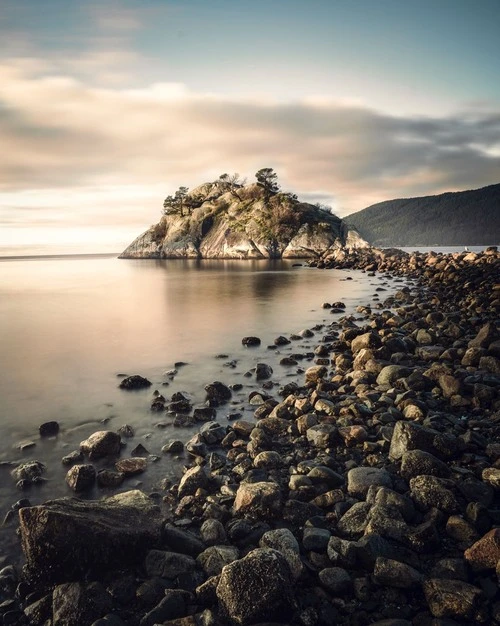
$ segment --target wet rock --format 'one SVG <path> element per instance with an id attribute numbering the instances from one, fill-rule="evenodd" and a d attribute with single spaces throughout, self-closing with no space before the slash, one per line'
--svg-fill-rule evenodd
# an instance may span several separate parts
<path id="1" fill-rule="evenodd" d="M 269 379 L 273 376 L 273 371 L 272 367 L 267 364 L 263 363 L 257 363 L 256 368 L 256 380 L 264 380 Z"/>
<path id="2" fill-rule="evenodd" d="M 39 461 L 36 460 L 23 463 L 13 469 L 11 473 L 12 477 L 16 480 L 23 480 L 32 481 L 42 476 L 46 469 L 46 465 Z"/>
<path id="3" fill-rule="evenodd" d="M 98 471 L 96 477 L 97 483 L 100 487 L 109 488 L 117 488 L 122 484 L 125 477 L 124 473 L 114 471 L 107 469 L 103 469 Z"/>
<path id="4" fill-rule="evenodd" d="M 212 406 L 217 406 L 226 402 L 231 399 L 232 395 L 231 389 L 221 382 L 216 381 L 205 386 L 205 390 L 207 394 L 207 400 L 212 403 Z"/>
<path id="5" fill-rule="evenodd" d="M 292 582 L 289 567 L 284 557 L 277 551 L 267 548 L 259 548 L 252 551 L 245 557 L 226 566 L 222 571 L 216 591 L 220 607 L 223 613 L 229 617 L 233 623 L 242 626 L 256 624 L 260 621 L 268 621 L 277 618 L 280 622 L 287 618 L 294 609 L 294 601 L 292 595 Z"/>
<path id="6" fill-rule="evenodd" d="M 80 443 L 80 450 L 91 460 L 95 460 L 109 456 L 118 455 L 121 447 L 121 440 L 120 435 L 112 431 L 97 431 L 88 438 Z"/>
<path id="7" fill-rule="evenodd" d="M 211 421 L 215 419 L 217 414 L 216 409 L 212 407 L 200 407 L 194 409 L 193 416 L 196 421 L 200 422 L 204 422 Z"/>
<path id="8" fill-rule="evenodd" d="M 51 437 L 56 436 L 59 432 L 59 423 L 56 421 L 49 421 L 40 425 L 39 430 L 40 435 L 42 438 L 47 437 Z"/>
<path id="9" fill-rule="evenodd" d="M 123 458 L 116 462 L 115 466 L 118 472 L 122 473 L 126 476 L 130 476 L 135 475 L 141 473 L 145 471 L 147 467 L 147 459 L 140 457 Z"/>
<path id="10" fill-rule="evenodd" d="M 184 450 L 184 445 L 182 441 L 178 440 L 169 440 L 167 444 L 162 447 L 161 451 L 165 453 L 176 454 L 181 454 Z"/>
<path id="11" fill-rule="evenodd" d="M 255 519 L 265 519 L 277 517 L 281 513 L 282 507 L 281 494 L 279 486 L 275 483 L 269 482 L 257 482 L 255 483 L 242 483 L 239 487 L 237 491 L 233 507 L 234 513 Z"/>
<path id="12" fill-rule="evenodd" d="M 484 624 L 487 620 L 487 615 L 483 607 L 485 598 L 482 590 L 472 585 L 458 580 L 442 579 L 428 579 L 423 584 L 424 594 L 430 610 L 433 616 L 439 618 L 447 618 L 476 621 Z"/>
<path id="13" fill-rule="evenodd" d="M 133 375 L 123 379 L 120 383 L 119 388 L 127 390 L 136 390 L 150 387 L 152 383 L 147 379 L 139 375 Z"/>
<path id="14" fill-rule="evenodd" d="M 63 465 L 70 465 L 76 463 L 78 463 L 84 459 L 83 455 L 80 450 L 75 450 L 70 453 L 62 458 L 61 461 Z"/>
<path id="15" fill-rule="evenodd" d="M 130 438 L 134 437 L 135 433 L 133 427 L 127 424 L 125 424 L 118 428 L 118 434 L 126 438 Z"/>
<path id="16" fill-rule="evenodd" d="M 69 487 L 76 492 L 82 492 L 92 487 L 96 479 L 96 471 L 93 465 L 89 464 L 74 465 L 67 473 L 66 480 Z"/>
<path id="17" fill-rule="evenodd" d="M 107 569 L 125 567 L 142 560 L 147 550 L 160 539 L 161 516 L 158 507 L 144 494 L 138 491 L 130 491 L 99 501 L 86 501 L 69 498 L 54 500 L 42 505 L 19 509 L 21 541 L 26 560 L 28 578 L 45 582 L 58 582 L 85 575 L 100 574 Z"/>
<path id="18" fill-rule="evenodd" d="M 244 337 L 242 340 L 242 344 L 247 347 L 258 346 L 262 343 L 261 342 L 260 338 L 252 336 L 247 336 L 249 337 Z"/>

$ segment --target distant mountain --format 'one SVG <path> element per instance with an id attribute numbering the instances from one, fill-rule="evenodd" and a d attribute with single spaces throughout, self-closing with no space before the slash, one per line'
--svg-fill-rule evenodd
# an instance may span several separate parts
<path id="1" fill-rule="evenodd" d="M 378 203 L 344 218 L 348 226 L 358 231 L 361 236 L 371 244 L 379 247 L 396 246 L 442 246 L 495 245 L 500 243 L 500 183 L 479 189 L 461 192 L 453 192 L 432 196 L 391 200 Z"/>

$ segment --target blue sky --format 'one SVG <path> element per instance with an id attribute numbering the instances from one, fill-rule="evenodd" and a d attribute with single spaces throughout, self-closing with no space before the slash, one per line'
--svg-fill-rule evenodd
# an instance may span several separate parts
<path id="1" fill-rule="evenodd" d="M 418 0 L 315 0 L 235 1 L 106 0 L 81 2 L 77 0 L 0 0 L 0 140 L 5 147 L 0 170 L 0 250 L 119 250 L 159 217 L 163 198 L 182 184 L 191 187 L 229 170 L 251 178 L 259 167 L 274 166 L 284 187 L 309 200 L 329 203 L 342 216 L 384 199 L 479 187 L 500 181 L 500 82 L 497 75 L 500 56 L 500 2 L 496 0 Z"/>

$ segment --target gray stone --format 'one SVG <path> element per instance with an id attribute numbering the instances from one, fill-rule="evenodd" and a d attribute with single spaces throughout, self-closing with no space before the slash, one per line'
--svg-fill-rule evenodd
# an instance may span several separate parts
<path id="1" fill-rule="evenodd" d="M 347 489 L 350 494 L 357 497 L 365 497 L 367 494 L 370 487 L 374 485 L 376 486 L 392 488 L 392 480 L 391 476 L 386 470 L 372 467 L 359 467 L 349 470 L 347 477 Z"/>
<path id="2" fill-rule="evenodd" d="M 302 544 L 305 550 L 310 551 L 322 552 L 326 550 L 331 536 L 331 532 L 328 529 L 312 527 L 305 527 L 303 533 Z"/>
<path id="3" fill-rule="evenodd" d="M 323 423 L 311 427 L 306 432 L 306 436 L 308 441 L 312 446 L 324 449 L 333 446 L 338 437 L 338 429 L 332 424 Z"/>
<path id="4" fill-rule="evenodd" d="M 458 503 L 454 494 L 450 488 L 454 484 L 450 481 L 432 476 L 424 475 L 420 475 L 410 480 L 411 497 L 418 506 L 425 510 L 435 507 L 447 513 L 455 513 L 458 509 Z"/>
<path id="5" fill-rule="evenodd" d="M 239 552 L 237 548 L 233 546 L 223 545 L 213 545 L 204 550 L 197 558 L 198 563 L 208 577 L 219 575 L 225 565 L 231 563 L 239 558 Z"/>
<path id="6" fill-rule="evenodd" d="M 198 489 L 208 489 L 210 486 L 210 478 L 205 468 L 200 466 L 195 466 L 195 467 L 188 469 L 181 478 L 178 489 L 178 495 L 179 499 L 187 495 L 194 495 Z"/>
<path id="7" fill-rule="evenodd" d="M 222 571 L 216 591 L 220 607 L 225 615 L 229 617 L 234 624 L 245 626 L 263 621 L 270 621 L 276 618 L 281 622 L 293 612 L 294 602 L 292 595 L 292 581 L 289 568 L 286 559 L 277 551 L 267 548 L 259 548 L 250 552 L 247 556 L 228 565 Z"/>
<path id="8" fill-rule="evenodd" d="M 401 474 L 403 478 L 408 481 L 416 476 L 424 474 L 447 478 L 450 474 L 450 469 L 445 463 L 436 457 L 429 453 L 421 450 L 410 450 L 403 453 L 401 460 Z"/>
<path id="9" fill-rule="evenodd" d="M 259 545 L 264 548 L 265 547 L 273 549 L 281 553 L 288 563 L 293 579 L 297 580 L 303 572 L 303 565 L 300 556 L 300 547 L 298 541 L 289 529 L 282 528 L 274 530 L 267 531 L 261 538 Z"/>
<path id="10" fill-rule="evenodd" d="M 318 576 L 321 583 L 328 591 L 335 595 L 342 595 L 348 593 L 352 586 L 352 581 L 349 574 L 345 569 L 338 567 L 333 567 L 329 568 L 326 568 L 320 571 Z"/>

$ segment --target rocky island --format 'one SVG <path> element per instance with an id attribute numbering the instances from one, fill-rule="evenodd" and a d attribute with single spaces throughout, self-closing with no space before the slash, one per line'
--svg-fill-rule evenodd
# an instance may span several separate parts
<path id="1" fill-rule="evenodd" d="M 125 249 L 120 258 L 146 258 L 169 259 L 174 258 L 241 259 L 290 258 L 316 258 L 329 249 L 362 247 L 368 245 L 354 229 L 349 229 L 345 223 L 327 208 L 300 202 L 295 194 L 280 191 L 276 175 L 271 168 L 263 168 L 256 173 L 257 183 L 247 185 L 236 175 L 231 176 L 224 174 L 216 181 L 203 184 L 192 190 L 183 187 L 164 201 L 164 214 L 159 223 L 152 226 Z"/>
<path id="2" fill-rule="evenodd" d="M 217 380 L 206 385 L 206 406 L 193 409 L 187 398 L 151 395 L 151 410 L 178 413 L 179 423 L 199 422 L 199 431 L 186 442 L 173 440 L 165 447 L 164 454 L 185 454 L 186 470 L 176 483 L 149 495 L 134 489 L 96 502 L 70 497 L 31 507 L 26 499 L 17 504 L 21 538 L 26 564 L 22 573 L 6 563 L 0 573 L 3 624 L 38 624 L 46 626 L 243 626 L 281 624 L 297 626 L 444 626 L 500 623 L 500 395 L 500 255 L 495 247 L 480 253 L 424 254 L 368 248 L 354 250 L 334 249 L 309 263 L 314 267 L 354 269 L 401 285 L 384 299 L 382 286 L 376 298 L 347 316 L 341 302 L 323 302 L 333 321 L 304 331 L 301 336 L 277 337 L 273 345 L 284 350 L 305 336 L 316 343 L 312 351 L 292 350 L 277 366 L 303 365 L 301 383 L 273 384 L 274 351 L 260 345 L 259 338 L 243 337 L 250 350 L 262 350 L 247 402 L 254 407 L 254 420 L 223 418 L 235 388 Z M 121 437 L 133 437 L 133 433 L 100 431 L 88 438 L 69 460 L 68 483 L 80 497 L 96 480 L 111 485 L 148 468 L 138 446 L 129 458 L 121 458 Z M 34 481 L 44 469 L 25 465 L 14 469 L 15 476 Z M 149 387 L 148 380 L 135 375 L 122 388 Z M 110 468 L 96 473 L 94 464 L 107 458 Z"/>

